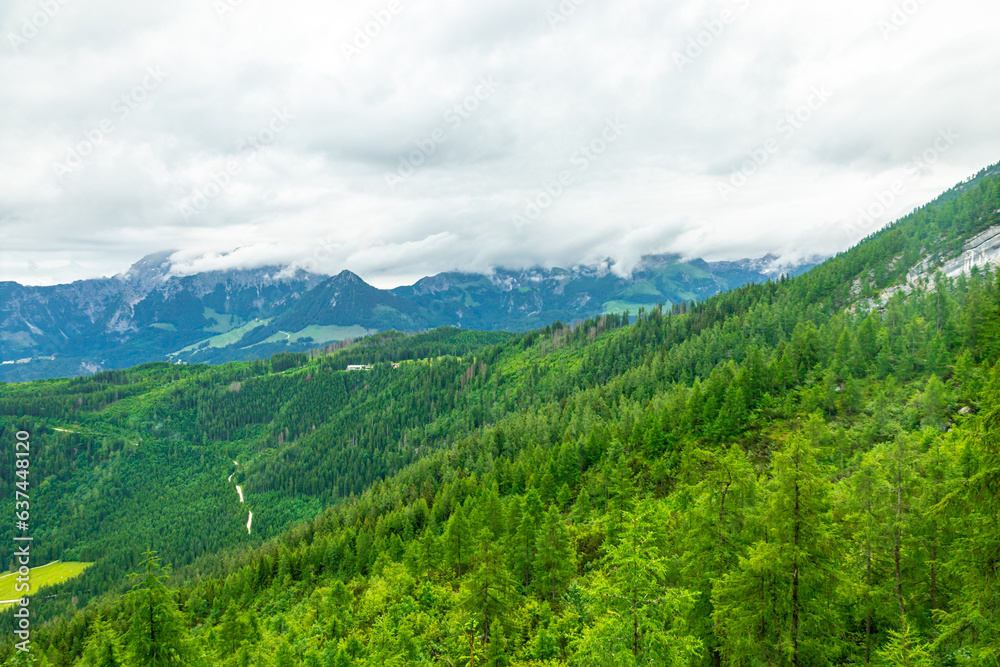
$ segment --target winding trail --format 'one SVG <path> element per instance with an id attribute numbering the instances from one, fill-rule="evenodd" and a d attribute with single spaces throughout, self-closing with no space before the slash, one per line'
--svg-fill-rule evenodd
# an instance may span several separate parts
<path id="1" fill-rule="evenodd" d="M 236 485 L 235 487 L 240 499 L 240 503 L 244 505 L 245 501 L 243 491 L 241 485 Z M 248 534 L 251 534 L 251 527 L 253 515 L 252 511 L 249 511 L 249 517 L 246 526 L 247 526 Z M 227 481 L 231 483 L 236 471 L 234 471 L 229 477 Z M 238 462 L 234 460 L 234 465 L 239 466 Z"/>

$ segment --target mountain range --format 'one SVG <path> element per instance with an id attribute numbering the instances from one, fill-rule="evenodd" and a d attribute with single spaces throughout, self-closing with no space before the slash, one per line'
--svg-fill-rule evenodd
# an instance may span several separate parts
<path id="1" fill-rule="evenodd" d="M 496 269 L 487 274 L 448 272 L 421 279 L 414 284 L 389 290 L 377 289 L 349 270 L 328 277 L 282 266 L 207 272 L 181 276 L 172 272 L 171 250 L 145 256 L 122 275 L 53 286 L 27 286 L 12 282 L 0 282 L 0 381 L 22 381 L 50 377 L 80 375 L 154 361 L 185 363 L 215 363 L 263 357 L 282 351 L 301 351 L 386 330 L 417 332 L 444 326 L 468 329 L 522 331 L 545 326 L 555 321 L 572 322 L 599 315 L 705 299 L 728 289 L 807 271 L 814 263 L 782 264 L 776 256 L 713 263 L 700 259 L 686 260 L 678 255 L 645 256 L 630 275 L 622 277 L 604 265 L 562 268 Z"/>
<path id="2" fill-rule="evenodd" d="M 178 314 L 211 307 L 213 327 L 222 328 L 227 296 L 258 317 L 229 331 L 254 353 L 277 333 L 286 344 L 301 321 L 312 327 L 425 326 L 431 309 L 417 297 L 433 287 L 441 309 L 464 324 L 411 335 L 385 333 L 321 351 L 215 365 L 154 363 L 82 377 L 0 384 L 0 431 L 10 444 L 0 472 L 0 495 L 30 494 L 30 510 L 0 526 L 0 637 L 0 664 L 15 664 L 12 605 L 23 532 L 31 533 L 32 582 L 30 621 L 37 666 L 158 665 L 162 655 L 188 667 L 439 665 L 569 666 L 574 665 L 998 665 L 1000 515 L 1000 164 L 796 278 L 748 285 L 675 309 L 648 308 L 627 320 L 597 298 L 611 314 L 522 333 L 471 330 L 466 317 L 528 317 L 538 309 L 489 309 L 463 278 L 433 279 L 402 290 L 379 291 L 349 273 L 326 279 L 285 274 L 172 278 L 164 255 L 123 276 L 132 291 L 109 296 L 94 285 L 94 319 L 128 344 L 132 323 L 182 321 Z M 540 288 L 547 318 L 573 299 L 574 278 L 558 296 Z M 616 296 L 670 269 L 650 258 Z"/>

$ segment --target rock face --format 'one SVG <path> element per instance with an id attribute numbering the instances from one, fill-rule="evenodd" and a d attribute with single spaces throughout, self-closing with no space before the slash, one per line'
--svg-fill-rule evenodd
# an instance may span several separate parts
<path id="1" fill-rule="evenodd" d="M 913 267 L 907 277 L 909 283 L 914 283 L 921 279 L 931 277 L 934 272 L 939 269 L 949 278 L 955 278 L 962 274 L 968 274 L 974 267 L 982 268 L 988 265 L 994 267 L 1000 266 L 1000 225 L 996 225 L 967 240 L 963 247 L 963 251 L 956 256 L 946 260 L 938 266 L 939 260 L 936 256 L 929 256 Z"/>

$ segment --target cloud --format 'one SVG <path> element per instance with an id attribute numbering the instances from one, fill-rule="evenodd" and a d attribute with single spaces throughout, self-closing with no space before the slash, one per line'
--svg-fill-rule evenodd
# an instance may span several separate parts
<path id="1" fill-rule="evenodd" d="M 247 0 L 182 0 L 168 5 L 56 2 L 59 11 L 40 20 L 38 0 L 14 0 L 0 8 L 0 183 L 0 279 L 40 284 L 118 273 L 146 253 L 176 247 L 175 272 L 293 263 L 331 274 L 347 268 L 385 287 L 444 270 L 484 271 L 494 266 L 567 266 L 610 259 L 617 272 L 629 271 L 643 253 L 666 251 L 718 260 L 775 253 L 794 258 L 840 250 L 1000 157 L 995 120 L 1000 91 L 1000 49 L 991 30 L 1000 10 L 987 0 L 958 0 L 948 3 L 853 0 L 791 7 L 777 0 L 678 1 L 452 0 L 368 0 L 347 5 L 306 0 L 278 4 Z M 909 165 L 933 146 L 943 129 L 960 137 L 915 175 Z M 898 180 L 903 190 L 873 221 L 859 224 L 860 213 Z M 613 141 L 599 142 L 608 122 L 626 126 Z M 814 91 L 824 87 L 832 93 L 817 105 Z"/>

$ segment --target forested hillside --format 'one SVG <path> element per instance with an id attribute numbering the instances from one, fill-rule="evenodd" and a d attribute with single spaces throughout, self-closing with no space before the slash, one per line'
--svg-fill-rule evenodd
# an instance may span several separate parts
<path id="1" fill-rule="evenodd" d="M 695 304 L 681 303 L 510 336 L 440 330 L 421 338 L 388 334 L 339 349 L 212 368 L 154 365 L 83 380 L 5 385 L 0 396 L 6 440 L 19 428 L 49 439 L 33 463 L 35 488 L 48 483 L 37 547 L 99 561 L 80 579 L 103 593 L 84 606 L 67 584 L 37 623 L 34 655 L 40 665 L 830 665 L 998 665 L 1000 649 L 1000 273 L 985 269 L 951 281 L 942 275 L 894 291 L 917 261 L 960 248 L 962 240 L 1000 222 L 1000 179 L 993 169 L 801 277 L 741 288 Z M 212 497 L 234 496 L 232 483 L 242 484 L 264 535 L 246 535 L 236 497 L 212 515 Z M 201 522 L 175 525 L 189 500 Z M 135 480 L 156 478 L 158 494 L 142 493 Z M 347 363 L 373 363 L 371 371 L 344 372 Z M 10 489 L 12 462 L 1 473 Z M 128 504 L 111 500 L 128 488 Z"/>

